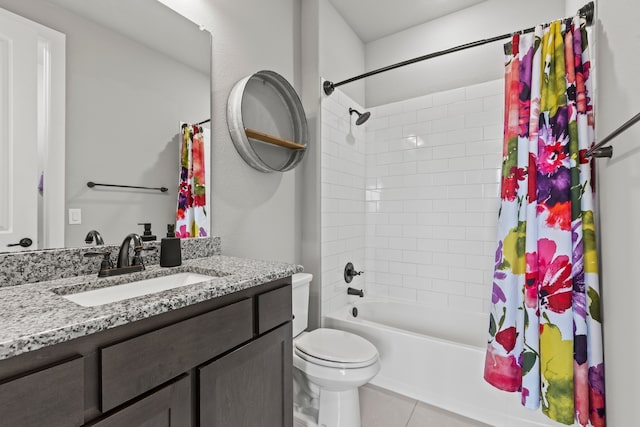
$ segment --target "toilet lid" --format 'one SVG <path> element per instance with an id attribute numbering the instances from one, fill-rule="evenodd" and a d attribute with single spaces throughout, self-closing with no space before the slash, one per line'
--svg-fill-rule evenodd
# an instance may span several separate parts
<path id="1" fill-rule="evenodd" d="M 365 339 L 349 332 L 325 328 L 320 328 L 307 333 L 295 340 L 296 353 L 311 362 L 317 362 L 328 365 L 336 363 L 354 367 L 361 367 L 373 364 L 378 359 L 378 353 L 376 347 Z M 328 362 L 330 363 L 322 363 L 322 361 Z"/>

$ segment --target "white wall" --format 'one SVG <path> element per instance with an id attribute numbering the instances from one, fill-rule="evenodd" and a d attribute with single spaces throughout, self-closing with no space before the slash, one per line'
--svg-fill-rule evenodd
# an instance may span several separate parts
<path id="1" fill-rule="evenodd" d="M 358 104 L 339 89 L 330 97 L 325 97 L 322 102 L 321 206 L 322 272 L 322 313 L 327 313 L 345 305 L 348 301 L 343 274 L 345 264 L 350 261 L 366 275 L 354 279 L 352 287 L 365 288 L 366 295 L 409 300 L 432 306 L 448 306 L 456 309 L 486 312 L 489 302 L 495 244 L 502 128 L 503 84 L 500 79 L 486 83 L 441 92 L 373 108 L 371 118 L 365 125 L 357 127 L 347 114 L 348 107 L 359 108 Z"/>
<path id="2" fill-rule="evenodd" d="M 365 45 L 328 0 L 319 0 L 319 20 L 320 46 L 319 70 L 322 77 L 335 83 L 365 72 Z M 363 80 L 341 86 L 343 92 L 361 105 L 365 105 L 365 82 Z"/>
<path id="3" fill-rule="evenodd" d="M 301 205 L 301 259 L 306 271 L 313 273 L 314 277 L 310 291 L 310 304 L 309 325 L 312 329 L 320 325 L 323 295 L 323 259 L 321 251 L 321 215 L 322 207 L 320 182 L 322 146 L 321 142 L 322 112 L 321 103 L 326 97 L 321 89 L 321 78 L 323 74 L 334 81 L 362 73 L 364 69 L 364 45 L 327 0 L 303 0 L 301 6 L 301 39 L 302 99 L 309 125 L 310 141 L 301 169 L 302 183 L 300 199 Z M 364 82 L 348 87 L 349 96 L 364 100 Z M 342 120 L 347 118 L 340 113 Z"/>
<path id="4" fill-rule="evenodd" d="M 307 115 L 310 137 L 306 155 L 302 163 L 302 205 L 301 244 L 302 262 L 307 272 L 311 272 L 314 276 L 310 289 L 309 318 L 309 328 L 314 329 L 320 325 L 321 319 L 321 289 L 322 277 L 321 268 L 321 186 L 320 182 L 321 152 L 321 89 L 319 69 L 320 55 L 320 2 L 325 0 L 304 0 L 301 6 L 301 39 L 302 101 Z"/>
<path id="5" fill-rule="evenodd" d="M 573 15 L 582 7 L 588 2 L 584 0 L 565 0 L 565 15 L 567 16 L 571 16 Z"/>
<path id="6" fill-rule="evenodd" d="M 496 221 L 499 204 L 498 194 L 502 147 L 503 81 L 495 81 L 440 92 L 373 108 L 367 131 L 367 289 L 370 295 L 408 300 L 426 305 L 480 312 L 487 312 L 493 273 L 492 268 L 495 251 Z"/>
<path id="7" fill-rule="evenodd" d="M 606 376 L 607 409 L 608 425 L 614 426 L 638 425 L 637 404 L 640 400 L 640 393 L 635 385 L 640 381 L 640 368 L 637 362 L 637 356 L 640 352 L 640 321 L 636 311 L 640 295 L 637 267 L 640 250 L 640 224 L 637 219 L 640 208 L 640 124 L 632 128 L 613 140 L 614 154 L 611 160 L 603 159 L 597 160 L 599 183 L 602 273 L 602 287 Z M 640 3 L 628 0 L 605 0 L 597 3 L 597 55 L 596 142 L 640 111 L 640 81 L 637 74 L 640 69 L 640 59 L 637 54 L 640 43 L 640 27 L 636 24 L 640 11 Z"/>
<path id="8" fill-rule="evenodd" d="M 321 187 L 322 297 L 322 314 L 328 313 L 346 305 L 349 299 L 346 292 L 349 286 L 359 289 L 363 288 L 369 272 L 363 277 L 355 277 L 350 285 L 344 281 L 344 269 L 347 262 L 352 262 L 356 270 L 364 270 L 365 250 L 365 154 L 366 145 L 364 126 L 355 126 L 356 115 L 350 118 L 348 108 L 362 109 L 360 105 L 339 89 L 330 97 L 323 97 L 322 104 Z"/>
<path id="9" fill-rule="evenodd" d="M 213 234 L 221 237 L 223 253 L 229 255 L 293 262 L 301 262 L 301 168 L 284 173 L 264 174 L 249 167 L 236 152 L 229 135 L 226 122 L 226 103 L 230 90 L 237 81 L 260 70 L 273 70 L 287 78 L 300 92 L 300 82 L 293 81 L 301 74 L 297 71 L 300 45 L 300 0 L 273 0 L 268 2 L 257 0 L 203 0 L 191 2 L 163 0 L 169 6 L 210 31 L 213 36 L 212 81 L 212 212 Z"/>
<path id="10" fill-rule="evenodd" d="M 366 67 L 368 71 L 416 57 L 464 44 L 526 28 L 564 16 L 565 10 L 564 2 L 553 0 L 532 1 L 488 0 L 477 5 L 369 43 L 365 47 Z M 366 79 L 366 106 L 370 107 L 426 94 L 501 78 L 504 74 L 502 41 L 432 59 L 374 76 Z"/>

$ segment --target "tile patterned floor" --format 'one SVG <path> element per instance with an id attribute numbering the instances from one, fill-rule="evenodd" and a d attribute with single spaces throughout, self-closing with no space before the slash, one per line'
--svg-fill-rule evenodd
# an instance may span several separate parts
<path id="1" fill-rule="evenodd" d="M 362 427 L 491 427 L 491 426 L 429 405 L 372 385 L 367 385 L 360 388 L 360 400 Z"/>

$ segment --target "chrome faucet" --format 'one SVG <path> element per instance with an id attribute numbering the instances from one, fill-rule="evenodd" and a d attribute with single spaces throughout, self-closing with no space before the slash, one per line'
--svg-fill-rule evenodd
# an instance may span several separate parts
<path id="1" fill-rule="evenodd" d="M 94 240 L 95 238 L 95 244 L 96 246 L 100 245 L 104 245 L 104 241 L 100 233 L 96 230 L 90 230 L 87 234 L 85 238 L 85 242 L 90 245 Z"/>
<path id="2" fill-rule="evenodd" d="M 145 270 L 142 261 L 141 252 L 143 248 L 142 240 L 140 236 L 134 232 L 125 237 L 121 245 L 118 256 L 116 268 L 140 266 L 141 268 L 135 271 Z M 133 247 L 134 255 L 131 264 L 129 260 L 129 251 L 132 240 L 133 242 Z"/>

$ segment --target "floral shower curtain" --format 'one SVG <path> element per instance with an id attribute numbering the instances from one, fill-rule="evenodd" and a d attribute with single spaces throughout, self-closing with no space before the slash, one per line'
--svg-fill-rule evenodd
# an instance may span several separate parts
<path id="1" fill-rule="evenodd" d="M 505 121 L 501 197 L 488 344 L 485 362 L 484 379 L 497 388 L 508 391 L 520 391 L 522 403 L 527 408 L 541 408 L 545 415 L 563 424 L 605 426 L 603 357 L 594 215 L 594 191 L 591 164 L 584 154 L 594 141 L 594 125 L 587 37 L 583 20 L 576 18 L 536 27 L 534 34 L 516 35 L 506 46 Z"/>
<path id="2" fill-rule="evenodd" d="M 208 235 L 207 224 L 207 213 L 205 183 L 205 161 L 204 156 L 205 152 L 203 130 L 199 125 L 184 125 L 182 127 L 182 140 L 180 160 L 180 179 L 177 203 L 176 224 L 176 236 L 181 238 L 194 237 L 203 237 Z"/>

